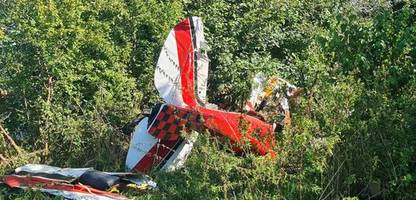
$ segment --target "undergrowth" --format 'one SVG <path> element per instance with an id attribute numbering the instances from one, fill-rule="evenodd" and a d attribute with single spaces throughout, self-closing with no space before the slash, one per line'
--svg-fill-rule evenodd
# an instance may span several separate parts
<path id="1" fill-rule="evenodd" d="M 210 66 L 208 98 L 210 103 L 228 103 L 232 105 L 243 105 L 249 94 L 252 76 L 258 72 L 280 76 L 305 89 L 304 95 L 292 104 L 293 125 L 277 135 L 276 159 L 249 154 L 240 158 L 232 154 L 221 144 L 202 133 L 185 167 L 175 173 L 153 172 L 151 175 L 159 185 L 160 190 L 135 197 L 141 199 L 368 199 L 415 199 L 416 135 L 416 70 L 416 29 L 415 0 L 394 1 L 378 0 L 341 1 L 259 0 L 234 2 L 225 0 L 203 1 L 122 0 L 89 2 L 80 0 L 48 1 L 16 0 L 0 2 L 0 107 L 0 124 L 19 146 L 15 148 L 5 139 L 0 136 L 0 176 L 9 173 L 18 166 L 29 163 L 40 163 L 66 167 L 93 167 L 99 170 L 122 171 L 129 140 L 128 132 L 123 132 L 123 126 L 160 100 L 153 85 L 153 73 L 160 49 L 170 29 L 185 16 L 202 16 L 209 47 Z M 46 199 L 50 197 L 35 191 L 11 190 L 0 186 L 0 199 Z"/>

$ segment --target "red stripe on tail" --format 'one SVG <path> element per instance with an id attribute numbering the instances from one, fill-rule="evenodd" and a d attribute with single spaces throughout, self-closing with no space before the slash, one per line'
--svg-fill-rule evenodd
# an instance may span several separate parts
<path id="1" fill-rule="evenodd" d="M 182 95 L 184 102 L 189 106 L 194 107 L 196 104 L 194 76 L 194 51 L 192 43 L 191 28 L 189 17 L 175 26 L 174 28 L 177 47 L 178 58 L 181 71 L 181 75 Z"/>

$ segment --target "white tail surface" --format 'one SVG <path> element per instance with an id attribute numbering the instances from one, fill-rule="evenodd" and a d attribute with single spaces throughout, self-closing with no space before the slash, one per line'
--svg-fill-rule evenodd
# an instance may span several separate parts
<path id="1" fill-rule="evenodd" d="M 162 48 L 157 64 L 155 72 L 154 82 L 160 96 L 164 99 L 166 103 L 172 104 L 178 106 L 188 106 L 205 105 L 206 101 L 206 96 L 208 72 L 208 66 L 209 60 L 206 52 L 207 46 L 205 40 L 203 29 L 203 24 L 201 18 L 197 17 L 189 17 L 177 24 L 170 32 Z"/>

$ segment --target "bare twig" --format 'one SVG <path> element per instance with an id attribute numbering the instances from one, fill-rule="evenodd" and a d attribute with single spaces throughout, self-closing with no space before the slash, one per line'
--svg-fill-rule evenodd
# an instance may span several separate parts
<path id="1" fill-rule="evenodd" d="M 329 192 L 328 193 L 322 200 L 326 200 L 334 191 L 333 189 Z"/>
<path id="2" fill-rule="evenodd" d="M 21 153 L 20 148 L 15 142 L 13 139 L 3 127 L 0 123 L 0 131 L 4 137 L 17 152 L 19 154 Z"/>
<path id="3" fill-rule="evenodd" d="M 330 180 L 324 189 L 319 198 L 319 200 L 322 200 L 326 191 L 331 184 L 334 179 L 338 174 L 343 165 L 344 165 L 345 161 L 346 160 L 342 161 L 342 162 L 333 176 L 332 176 Z M 325 198 L 327 198 L 326 196 L 328 195 L 326 195 Z"/>
<path id="4" fill-rule="evenodd" d="M 50 103 L 52 96 L 52 89 L 53 81 L 52 77 L 49 77 L 48 79 L 48 83 L 47 92 L 48 90 L 47 98 L 47 102 Z"/>
<path id="5" fill-rule="evenodd" d="M 308 113 L 306 113 L 308 117 L 311 117 L 312 113 L 312 103 L 314 99 L 314 92 L 313 88 L 309 91 L 311 92 L 307 95 L 309 96 L 307 106 L 307 110 L 306 112 Z"/>
<path id="6" fill-rule="evenodd" d="M 7 160 L 6 156 L 5 158 L 1 153 L 0 155 L 0 161 L 2 162 L 6 162 Z"/>
<path id="7" fill-rule="evenodd" d="M 395 180 L 397 181 L 398 177 L 396 170 L 397 167 L 396 166 L 393 161 L 390 151 L 387 151 L 387 153 L 389 160 L 391 164 L 393 175 Z M 379 131 L 379 134 L 378 134 L 380 138 L 385 150 L 389 149 L 388 148 L 383 136 Z"/>

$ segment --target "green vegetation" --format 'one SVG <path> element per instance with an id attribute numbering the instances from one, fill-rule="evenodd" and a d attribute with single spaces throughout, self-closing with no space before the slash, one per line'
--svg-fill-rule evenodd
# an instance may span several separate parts
<path id="1" fill-rule="evenodd" d="M 278 135 L 277 159 L 256 156 L 236 157 L 227 152 L 214 140 L 201 136 L 184 170 L 170 173 L 152 173 L 161 190 L 137 198 L 154 199 L 351 199 L 375 197 L 383 199 L 416 199 L 416 69 L 416 2 L 412 0 L 405 1 L 361 0 L 336 2 L 323 0 L 300 1 L 264 0 L 241 1 L 213 0 L 160 1 L 152 0 L 144 2 L 137 0 L 89 1 L 72 0 L 54 1 L 15 0 L 11 1 L 0 1 L 0 90 L 7 91 L 7 95 L 0 98 L 0 123 L 14 139 L 20 148 L 19 153 L 4 138 L 0 137 L 0 153 L 6 160 L 0 162 L 0 176 L 25 163 L 44 163 L 64 167 L 81 167 L 90 166 L 100 170 L 122 170 L 129 139 L 121 130 L 125 124 L 136 117 L 142 108 L 147 108 L 159 101 L 153 85 L 153 72 L 160 49 L 169 30 L 182 18 L 192 15 L 203 17 L 210 49 L 210 75 L 208 96 L 210 102 L 231 102 L 241 105 L 249 93 L 251 76 L 258 71 L 279 75 L 307 90 L 293 109 L 293 126 Z M 48 197 L 37 192 L 21 192 L 0 187 L 0 198 L 25 199 L 43 199 Z"/>

